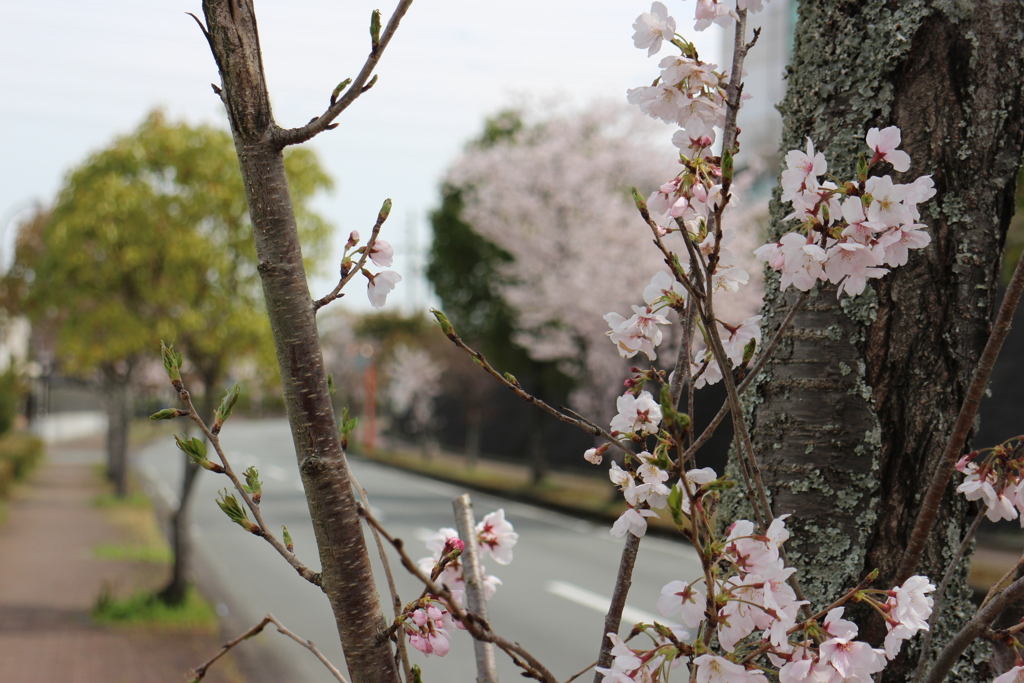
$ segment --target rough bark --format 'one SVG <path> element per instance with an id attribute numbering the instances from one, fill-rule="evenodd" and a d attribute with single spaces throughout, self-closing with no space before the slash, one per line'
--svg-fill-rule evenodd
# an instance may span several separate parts
<path id="1" fill-rule="evenodd" d="M 833 287 L 822 287 L 797 317 L 749 405 L 757 455 L 773 499 L 774 514 L 794 513 L 791 558 L 812 601 L 822 605 L 877 566 L 881 571 L 880 586 L 891 580 L 913 524 L 919 496 L 940 453 L 987 335 L 995 298 L 1000 251 L 1012 212 L 1016 174 L 1022 153 L 1024 18 L 1019 2 L 916 0 L 897 3 L 879 0 L 802 0 L 785 103 L 783 150 L 801 148 L 807 135 L 826 153 L 831 173 L 850 178 L 867 128 L 898 125 L 914 166 L 896 182 L 931 173 L 938 195 L 922 207 L 922 222 L 928 224 L 933 243 L 859 297 L 837 301 Z M 917 572 L 938 578 L 966 528 L 964 500 L 953 495 L 953 483 Z M 971 611 L 965 588 L 951 591 L 934 641 L 939 648 Z M 793 296 L 778 292 L 778 278 L 768 278 L 766 337 L 774 332 Z M 904 680 L 917 654 L 911 646 L 903 659 L 888 667 L 883 681 Z M 885 632 L 880 620 L 861 615 L 862 632 L 877 643 Z M 982 669 L 963 659 L 957 680 L 985 678 Z M 789 211 L 775 199 L 772 228 L 776 236 L 787 230 L 780 218 Z"/>
<path id="2" fill-rule="evenodd" d="M 352 484 L 333 412 L 316 326 L 313 302 L 309 292 L 283 162 L 283 132 L 273 120 L 261 59 L 255 16 L 251 0 L 204 0 L 203 4 L 211 46 L 221 74 L 222 94 L 235 140 L 253 224 L 258 264 L 283 382 L 284 396 L 298 461 L 317 540 L 322 567 L 322 584 L 334 612 L 352 683 L 394 682 L 399 680 L 387 637 L 383 636 L 384 622 L 353 494 Z"/>

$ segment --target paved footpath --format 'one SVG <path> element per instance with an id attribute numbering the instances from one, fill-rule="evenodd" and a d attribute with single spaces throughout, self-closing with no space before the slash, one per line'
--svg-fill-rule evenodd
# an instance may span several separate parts
<path id="1" fill-rule="evenodd" d="M 95 442 L 51 446 L 47 459 L 26 484 L 19 487 L 9 504 L 7 520 L 0 524 L 0 683 L 161 683 L 186 681 L 189 670 L 211 657 L 221 642 L 221 636 L 189 632 L 103 627 L 92 624 L 88 613 L 104 585 L 114 586 L 119 596 L 162 580 L 141 564 L 95 559 L 91 549 L 101 543 L 118 543 L 121 533 L 91 502 L 102 490 L 91 467 L 103 458 Z M 203 680 L 212 683 L 239 683 L 232 663 L 221 660 Z"/>

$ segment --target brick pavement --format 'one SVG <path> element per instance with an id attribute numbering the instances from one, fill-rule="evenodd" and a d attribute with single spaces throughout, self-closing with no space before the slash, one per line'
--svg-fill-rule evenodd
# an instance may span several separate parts
<path id="1" fill-rule="evenodd" d="M 121 533 L 91 502 L 102 489 L 90 465 L 100 453 L 79 447 L 51 449 L 48 459 L 25 485 L 19 488 L 9 506 L 7 520 L 0 525 L 0 683 L 121 683 L 178 682 L 187 680 L 187 672 L 213 655 L 222 637 L 204 633 L 103 627 L 91 623 L 89 612 L 104 584 L 115 586 L 119 596 L 162 580 L 149 565 L 93 558 L 92 549 L 96 544 L 117 542 Z M 221 660 L 204 680 L 210 683 L 239 683 L 234 663 Z"/>

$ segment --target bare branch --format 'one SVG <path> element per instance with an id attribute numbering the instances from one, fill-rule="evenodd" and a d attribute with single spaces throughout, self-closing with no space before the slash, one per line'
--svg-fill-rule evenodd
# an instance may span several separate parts
<path id="1" fill-rule="evenodd" d="M 557 678 L 532 655 L 517 643 L 510 642 L 492 631 L 487 621 L 474 613 L 461 608 L 453 598 L 449 590 L 423 573 L 404 550 L 403 540 L 392 537 L 367 508 L 360 506 L 357 511 L 369 524 L 377 529 L 381 534 L 398 552 L 403 566 L 414 576 L 422 582 L 429 593 L 441 597 L 454 618 L 462 623 L 474 638 L 494 644 L 508 654 L 515 664 L 524 670 L 524 675 L 545 683 L 558 683 Z"/>
<path id="2" fill-rule="evenodd" d="M 268 624 L 274 624 L 280 633 L 291 638 L 312 652 L 330 671 L 335 678 L 342 683 L 348 683 L 343 675 L 319 650 L 313 642 L 304 639 L 288 629 L 271 614 L 267 614 L 258 624 L 234 639 L 227 642 L 215 656 L 199 667 L 195 669 L 190 683 L 197 683 L 203 679 L 211 666 L 233 648 L 242 642 L 262 632 Z"/>
<path id="3" fill-rule="evenodd" d="M 927 670 L 927 663 L 930 658 L 932 641 L 936 624 L 943 605 L 944 594 L 962 558 L 974 536 L 981 522 L 984 518 L 984 514 L 978 514 L 969 528 L 964 537 L 957 551 L 948 564 L 945 574 L 938 587 L 932 596 L 933 601 L 932 610 L 927 629 L 922 642 L 918 666 L 913 679 L 914 683 L 920 682 Z M 1005 584 L 998 588 L 994 585 L 990 591 L 989 596 L 1005 587 Z"/>
<path id="4" fill-rule="evenodd" d="M 479 559 L 479 551 L 471 500 L 469 494 L 464 494 L 452 501 L 458 533 L 465 545 L 460 557 L 462 562 L 465 587 L 465 593 L 468 609 L 487 620 L 486 601 L 483 588 L 482 575 Z M 474 640 L 477 670 L 477 683 L 498 683 L 498 677 L 493 649 L 490 643 L 479 640 Z"/>
<path id="5" fill-rule="evenodd" d="M 994 621 L 1007 605 L 1020 598 L 1024 593 L 1024 577 L 1015 581 L 987 605 L 981 607 L 970 621 L 954 636 L 940 653 L 926 679 L 926 683 L 941 683 L 966 648 Z"/>
<path id="6" fill-rule="evenodd" d="M 620 564 L 601 638 L 601 646 L 596 666 L 606 668 L 611 664 L 613 658 L 611 652 L 613 646 L 606 634 L 611 633 L 618 633 L 627 595 L 631 585 L 631 579 L 641 538 L 628 532 L 620 559 Z M 604 678 L 604 674 L 595 671 L 594 683 L 600 683 Z"/>
<path id="7" fill-rule="evenodd" d="M 622 451 L 628 453 L 633 453 L 633 451 L 605 430 L 589 420 L 558 410 L 535 396 L 524 390 L 518 382 L 510 380 L 493 368 L 482 354 L 468 346 L 453 330 L 445 331 L 446 336 L 458 347 L 470 354 L 478 365 L 521 398 L 560 420 L 578 427 L 590 435 L 602 438 Z"/>
<path id="8" fill-rule="evenodd" d="M 992 331 L 982 353 L 950 436 L 923 501 L 905 552 L 901 560 L 895 583 L 900 585 L 914 572 L 931 530 L 948 483 L 972 426 L 1000 350 L 1009 332 L 1014 313 L 1024 290 L 1024 254 L 1021 255 L 1003 298 Z"/>
<path id="9" fill-rule="evenodd" d="M 361 271 L 373 250 L 382 227 L 390 213 L 390 198 L 385 201 L 384 205 L 389 210 L 379 212 L 376 221 L 360 258 L 355 265 L 347 270 L 342 265 L 342 274 L 338 284 L 329 294 L 312 302 L 315 311 L 343 296 L 342 291 L 345 286 L 355 275 Z"/>
<path id="10" fill-rule="evenodd" d="M 274 140 L 282 147 L 301 143 L 328 129 L 331 123 L 362 94 L 371 87 L 376 78 L 369 80 L 372 73 L 397 29 L 400 22 L 411 5 L 413 0 L 401 0 L 381 35 L 378 45 L 373 47 L 358 75 L 340 98 L 331 104 L 323 114 L 301 127 L 290 129 L 277 129 Z"/>
<path id="11" fill-rule="evenodd" d="M 798 311 L 809 297 L 810 292 L 803 292 L 793 305 L 768 345 L 760 355 L 757 362 L 737 388 L 738 393 L 742 395 L 758 376 L 768 361 L 774 354 L 782 338 Z M 728 402 L 726 402 L 709 425 L 695 442 L 688 449 L 684 457 L 690 458 L 713 436 L 716 429 L 730 411 Z"/>
<path id="12" fill-rule="evenodd" d="M 403 614 L 403 606 L 385 549 L 379 531 L 370 524 L 371 531 L 374 538 L 386 577 L 396 619 Z M 397 648 L 397 655 L 405 677 L 406 683 L 412 683 L 413 675 L 408 655 L 405 638 L 405 632 L 401 629 L 396 629 L 395 637 Z M 356 478 L 350 474 L 353 485 L 364 507 L 368 510 L 370 506 L 366 492 Z"/>
<path id="13" fill-rule="evenodd" d="M 321 575 L 305 566 L 270 530 L 269 526 L 265 522 L 258 504 L 254 502 L 233 470 L 220 442 L 218 434 L 209 429 L 198 413 L 192 402 L 189 392 L 182 385 L 178 391 L 179 396 L 186 408 L 189 418 L 198 426 L 218 455 L 224 470 L 223 474 L 228 477 L 248 508 L 252 512 L 258 528 L 254 534 L 262 537 L 295 569 L 300 576 L 315 585 L 322 588 Z"/>

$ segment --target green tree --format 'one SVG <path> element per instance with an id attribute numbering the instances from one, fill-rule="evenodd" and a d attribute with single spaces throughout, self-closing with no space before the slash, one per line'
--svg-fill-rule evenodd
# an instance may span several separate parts
<path id="1" fill-rule="evenodd" d="M 516 328 L 516 313 L 500 294 L 500 285 L 506 281 L 501 267 L 513 261 L 513 256 L 478 233 L 463 217 L 464 192 L 466 188 L 447 183 L 441 189 L 441 205 L 430 214 L 433 238 L 428 256 L 426 275 L 446 312 L 457 323 L 460 334 L 480 347 L 485 354 L 514 375 L 533 393 L 552 403 L 565 403 L 575 381 L 557 368 L 557 363 L 536 361 L 523 348 L 512 341 Z M 467 424 L 465 450 L 472 463 L 478 457 L 484 421 L 488 407 L 483 398 L 486 385 L 468 384 L 463 403 Z M 524 127 L 522 114 L 515 110 L 504 110 L 485 120 L 482 134 L 468 144 L 471 149 L 486 149 L 500 142 L 512 140 Z M 529 440 L 526 451 L 535 484 L 542 480 L 547 470 L 544 450 L 546 418 L 535 411 L 529 411 Z"/>
<path id="2" fill-rule="evenodd" d="M 48 219 L 40 225 L 40 239 L 25 240 L 14 275 L 20 278 L 25 307 L 36 317 L 57 325 L 57 354 L 68 371 L 91 374 L 98 371 L 108 398 L 108 473 L 120 495 L 126 492 L 129 389 L 132 373 L 143 357 L 153 357 L 162 339 L 179 343 L 204 388 L 198 408 L 205 419 L 211 419 L 218 391 L 233 362 L 270 351 L 271 338 L 260 288 L 246 198 L 230 134 L 212 127 L 170 122 L 156 110 L 134 131 L 117 139 L 71 172 Z M 285 160 L 299 224 L 313 254 L 323 254 L 331 226 L 307 206 L 309 198 L 332 185 L 312 151 L 296 148 Z M 163 596 L 173 603 L 183 598 L 188 557 L 187 506 L 198 469 L 183 455 L 186 468 L 179 508 L 174 518 L 175 571 Z"/>

